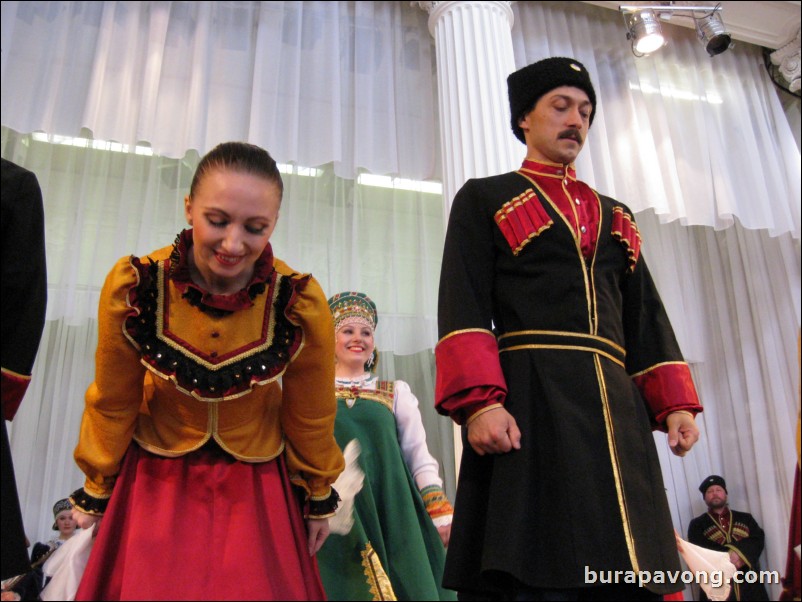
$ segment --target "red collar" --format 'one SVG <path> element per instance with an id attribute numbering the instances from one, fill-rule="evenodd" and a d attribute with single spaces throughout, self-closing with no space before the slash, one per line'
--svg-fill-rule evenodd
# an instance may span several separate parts
<path id="1" fill-rule="evenodd" d="M 574 164 L 564 165 L 562 164 L 537 162 L 526 158 L 523 162 L 521 169 L 539 176 L 563 178 L 567 175 L 571 179 L 576 180 L 576 172 Z"/>
<path id="2" fill-rule="evenodd" d="M 185 229 L 177 236 L 170 259 L 170 277 L 176 286 L 186 297 L 187 293 L 194 298 L 201 297 L 197 300 L 204 306 L 229 312 L 245 309 L 253 305 L 252 299 L 265 290 L 265 286 L 273 274 L 273 259 L 272 246 L 268 243 L 255 264 L 253 274 L 247 286 L 235 293 L 227 295 L 221 295 L 209 293 L 192 281 L 190 271 L 188 259 L 188 252 L 193 244 L 192 229 Z"/>

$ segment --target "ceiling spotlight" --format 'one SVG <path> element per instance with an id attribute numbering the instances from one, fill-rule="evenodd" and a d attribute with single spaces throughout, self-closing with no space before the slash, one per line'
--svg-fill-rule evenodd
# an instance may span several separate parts
<path id="1" fill-rule="evenodd" d="M 727 32 L 720 16 L 717 12 L 712 12 L 708 15 L 701 18 L 695 19 L 697 35 L 711 57 L 719 54 L 725 51 L 731 47 L 732 43 L 731 35 Z"/>
<path id="2" fill-rule="evenodd" d="M 621 5 L 618 10 L 622 12 L 627 30 L 627 39 L 631 41 L 632 51 L 637 57 L 645 56 L 661 48 L 665 43 L 659 19 L 669 19 L 672 15 L 693 19 L 698 37 L 711 57 L 719 54 L 732 47 L 732 36 L 727 32 L 719 12 L 722 8 L 721 3 L 711 6 L 691 6 L 690 3 L 676 6 L 672 1 L 653 5 Z M 704 12 L 706 16 L 696 17 L 697 12 Z"/>
<path id="3" fill-rule="evenodd" d="M 624 13 L 624 19 L 627 29 L 627 39 L 631 40 L 632 51 L 637 56 L 644 56 L 649 54 L 662 47 L 665 42 L 659 21 L 652 10 L 642 10 L 634 12 Z"/>

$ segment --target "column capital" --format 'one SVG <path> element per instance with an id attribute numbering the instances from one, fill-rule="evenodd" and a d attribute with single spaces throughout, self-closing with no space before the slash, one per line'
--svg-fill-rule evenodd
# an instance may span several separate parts
<path id="1" fill-rule="evenodd" d="M 798 30 L 794 39 L 784 46 L 771 53 L 770 58 L 771 62 L 778 67 L 779 72 L 788 84 L 787 89 L 792 93 L 798 93 L 800 89 L 800 72 L 802 69 L 800 58 L 800 51 L 801 41 L 800 30 Z"/>
<path id="2" fill-rule="evenodd" d="M 455 8 L 478 8 L 494 10 L 500 10 L 504 14 L 511 30 L 514 23 L 514 17 L 512 9 L 512 5 L 515 0 L 508 1 L 498 0 L 454 0 L 436 1 L 414 1 L 410 2 L 411 6 L 417 5 L 420 9 L 425 10 L 429 14 L 428 25 L 430 34 L 434 36 L 435 26 L 442 15 Z"/>

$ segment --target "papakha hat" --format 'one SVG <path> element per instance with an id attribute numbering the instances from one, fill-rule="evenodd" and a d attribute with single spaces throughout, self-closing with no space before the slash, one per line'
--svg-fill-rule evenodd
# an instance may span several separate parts
<path id="1" fill-rule="evenodd" d="M 72 505 L 67 497 L 56 502 L 53 508 L 53 514 L 55 520 L 59 513 L 63 511 L 72 509 Z M 53 524 L 52 529 L 58 531 L 57 521 L 54 520 Z"/>
<path id="2" fill-rule="evenodd" d="M 707 490 L 710 486 L 717 485 L 721 486 L 724 490 L 728 494 L 725 481 L 721 476 L 717 475 L 710 475 L 700 484 L 699 489 L 703 496 L 705 495 Z"/>
<path id="3" fill-rule="evenodd" d="M 526 143 L 524 134 L 518 123 L 535 105 L 541 96 L 558 87 L 565 86 L 572 86 L 584 90 L 589 98 L 593 109 L 589 119 L 591 125 L 596 113 L 596 95 L 588 72 L 584 65 L 575 59 L 564 57 L 550 57 L 531 64 L 509 75 L 507 80 L 511 119 L 511 126 L 514 134 L 522 143 Z"/>

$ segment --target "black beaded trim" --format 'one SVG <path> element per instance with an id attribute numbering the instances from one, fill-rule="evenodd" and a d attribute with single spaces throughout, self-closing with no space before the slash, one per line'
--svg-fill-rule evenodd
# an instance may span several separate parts
<path id="1" fill-rule="evenodd" d="M 308 516 L 311 518 L 321 518 L 334 515 L 341 499 L 336 490 L 332 486 L 330 495 L 325 500 L 319 500 L 309 499 L 309 505 Z"/>
<path id="2" fill-rule="evenodd" d="M 217 308 L 207 305 L 202 301 L 203 293 L 198 289 L 189 284 L 182 296 L 193 306 L 198 308 L 202 312 L 214 317 L 222 317 L 234 313 L 233 311 Z M 258 295 L 264 293 L 266 289 L 265 283 L 259 282 L 251 285 L 248 289 L 248 295 L 251 300 L 255 299 Z"/>
<path id="3" fill-rule="evenodd" d="M 285 277 L 279 282 L 275 302 L 266 310 L 274 313 L 274 325 L 273 338 L 268 347 L 259 352 L 245 357 L 218 370 L 211 370 L 177 348 L 171 346 L 157 336 L 159 270 L 164 266 L 161 262 L 154 262 L 145 267 L 138 258 L 132 257 L 131 262 L 140 275 L 140 283 L 130 290 L 129 303 L 140 312 L 126 318 L 125 326 L 128 336 L 139 345 L 144 360 L 161 374 L 173 377 L 180 388 L 207 398 L 220 399 L 241 394 L 249 390 L 253 382 L 263 382 L 279 375 L 300 346 L 302 339 L 302 329 L 293 324 L 284 311 L 294 303 L 296 294 L 308 283 L 308 277 L 301 278 Z"/>
<path id="4" fill-rule="evenodd" d="M 92 515 L 103 515 L 106 511 L 110 498 L 97 498 L 86 493 L 85 488 L 80 488 L 72 493 L 69 499 L 73 507 L 84 513 Z"/>

